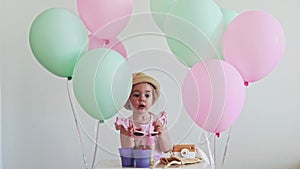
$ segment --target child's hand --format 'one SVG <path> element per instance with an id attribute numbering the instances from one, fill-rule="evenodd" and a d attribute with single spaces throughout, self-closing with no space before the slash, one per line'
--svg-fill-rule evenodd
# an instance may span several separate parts
<path id="1" fill-rule="evenodd" d="M 129 126 L 126 130 L 122 125 L 120 129 L 121 134 L 129 137 L 133 137 L 133 126 L 131 122 L 130 121 Z"/>
<path id="2" fill-rule="evenodd" d="M 118 117 L 117 116 L 115 124 L 115 128 L 116 130 L 120 130 L 121 134 L 131 137 L 133 136 L 133 126 L 132 121 L 128 119 L 125 119 Z"/>
<path id="3" fill-rule="evenodd" d="M 120 129 L 124 126 L 120 125 L 119 125 L 115 123 L 115 129 L 118 130 L 122 130 Z"/>
<path id="4" fill-rule="evenodd" d="M 154 131 L 159 132 L 159 134 L 163 132 L 164 132 L 165 128 L 164 128 L 162 123 L 158 120 L 154 122 L 153 121 Z"/>

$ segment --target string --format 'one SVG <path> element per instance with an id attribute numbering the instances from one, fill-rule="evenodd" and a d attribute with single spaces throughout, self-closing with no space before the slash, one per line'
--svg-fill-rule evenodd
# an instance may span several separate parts
<path id="1" fill-rule="evenodd" d="M 67 88 L 68 96 L 72 111 L 74 118 L 76 128 L 78 137 L 79 137 L 80 142 L 81 146 L 82 153 L 84 165 L 86 169 L 88 169 L 88 166 L 85 154 L 84 155 L 84 150 L 82 138 L 80 132 L 79 126 L 78 125 L 78 121 L 75 114 L 75 111 L 72 98 L 71 98 L 69 86 L 69 79 L 67 82 Z"/>
<path id="2" fill-rule="evenodd" d="M 210 160 L 211 166 L 212 167 L 214 168 L 214 162 L 212 153 L 209 139 L 207 135 L 207 132 L 203 132 L 205 133 L 206 143 L 207 141 L 207 146 L 209 153 Z"/>
<path id="3" fill-rule="evenodd" d="M 222 164 L 221 169 L 222 169 L 224 164 L 226 155 L 227 154 L 228 144 L 230 139 L 231 131 L 231 127 L 229 130 L 228 136 L 226 142 L 225 148 L 223 156 Z"/>
<path id="4" fill-rule="evenodd" d="M 94 169 L 94 167 L 97 151 L 98 135 L 99 131 L 99 125 L 100 121 L 98 120 L 96 120 L 95 129 L 95 144 L 93 158 L 92 165 L 92 169 Z M 103 48 L 110 43 L 109 42 L 108 40 L 104 40 L 103 45 L 102 43 L 102 48 Z"/>
<path id="5" fill-rule="evenodd" d="M 106 152 L 116 156 L 117 155 L 113 153 L 102 147 L 96 143 L 95 142 L 94 140 L 88 133 L 81 122 L 80 119 L 77 119 L 77 122 L 79 125 L 84 134 L 87 136 L 88 140 L 92 142 L 93 143 L 97 144 L 98 147 L 102 148 L 102 150 L 104 150 Z M 76 107 L 73 105 L 75 105 L 74 100 L 75 97 L 73 92 L 69 94 L 72 94 L 71 99 L 72 97 L 72 104 L 70 104 L 74 107 L 72 107 L 73 113 L 74 116 L 78 118 L 78 117 L 77 113 L 78 114 L 76 110 Z M 73 77 L 68 77 L 69 80 L 73 79 L 71 78 Z M 103 120 L 98 121 L 101 123 L 103 123 Z"/>
<path id="6" fill-rule="evenodd" d="M 216 142 L 216 137 L 218 136 L 214 135 L 213 139 L 214 137 L 214 161 L 215 167 L 214 165 L 215 169 L 217 168 L 217 162 L 216 164 L 217 158 L 217 154 L 216 150 L 217 152 L 216 147 L 217 147 Z"/>
<path id="7" fill-rule="evenodd" d="M 100 121 L 98 120 L 96 120 L 95 129 L 95 143 L 94 152 L 92 165 L 92 169 L 94 169 L 95 159 L 96 159 L 97 149 L 98 145 L 97 147 L 98 140 L 99 126 Z"/>

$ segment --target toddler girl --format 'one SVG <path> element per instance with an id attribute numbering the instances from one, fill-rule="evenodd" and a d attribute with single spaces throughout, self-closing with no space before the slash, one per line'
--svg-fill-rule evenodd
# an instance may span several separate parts
<path id="1" fill-rule="evenodd" d="M 160 93 L 160 86 L 158 82 L 153 78 L 141 72 L 132 74 L 133 80 L 133 84 L 131 93 L 127 103 L 123 106 L 127 109 L 132 111 L 132 115 L 126 119 L 117 117 L 115 125 L 116 129 L 121 131 L 120 132 L 121 147 L 125 148 L 132 147 L 139 145 L 146 145 L 146 140 L 149 135 L 154 139 L 155 143 L 155 159 L 159 159 L 162 152 L 168 152 L 172 150 L 172 145 L 167 129 L 166 125 L 167 121 L 166 113 L 162 112 L 157 115 L 149 111 L 152 105 L 159 99 Z"/>

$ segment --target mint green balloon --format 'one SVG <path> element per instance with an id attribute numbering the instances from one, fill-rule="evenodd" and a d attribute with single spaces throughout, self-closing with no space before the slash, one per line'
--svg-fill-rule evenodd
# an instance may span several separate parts
<path id="1" fill-rule="evenodd" d="M 177 59 L 187 66 L 191 67 L 198 62 L 202 60 L 210 59 L 214 58 L 221 43 L 222 36 L 224 23 L 223 22 L 223 15 L 220 9 L 216 3 L 212 0 L 177 0 L 171 8 L 169 12 L 170 15 L 167 16 L 165 22 L 165 33 L 167 37 L 167 41 L 170 49 L 176 55 Z"/>
<path id="2" fill-rule="evenodd" d="M 224 30 L 226 30 L 228 26 L 232 21 L 235 17 L 239 15 L 240 14 L 230 9 L 222 8 L 221 9 L 221 10 L 223 14 L 224 26 Z M 222 44 L 221 44 L 218 50 L 218 55 L 216 56 L 220 59 L 224 60 L 224 58 Z"/>
<path id="3" fill-rule="evenodd" d="M 85 26 L 79 17 L 70 11 L 62 8 L 51 8 L 46 10 L 37 16 L 34 20 L 31 26 L 29 36 L 29 40 L 31 49 L 35 57 L 39 62 L 43 66 L 52 73 L 58 76 L 63 77 L 68 77 L 72 76 L 73 72 L 77 59 L 81 56 L 83 52 L 87 51 L 88 44 L 88 32 Z"/>
<path id="4" fill-rule="evenodd" d="M 226 29 L 231 22 L 235 17 L 239 15 L 239 13 L 237 13 L 237 12 L 230 9 L 222 8 L 221 7 L 222 14 L 223 12 L 224 25 L 225 31 Z"/>
<path id="5" fill-rule="evenodd" d="M 168 12 L 176 0 L 150 0 L 150 7 L 152 14 L 152 16 L 154 20 L 158 26 L 163 32 L 164 30 L 165 19 L 168 14 Z"/>
<path id="6" fill-rule="evenodd" d="M 100 120 L 105 120 L 110 118 L 116 114 L 123 106 L 126 102 L 129 97 L 131 91 L 132 85 L 132 78 L 129 65 L 122 55 L 115 51 L 110 49 L 104 48 L 98 48 L 87 52 L 81 57 L 76 66 L 74 71 L 73 82 L 73 90 L 76 98 L 78 102 L 85 111 L 91 116 L 96 119 Z"/>

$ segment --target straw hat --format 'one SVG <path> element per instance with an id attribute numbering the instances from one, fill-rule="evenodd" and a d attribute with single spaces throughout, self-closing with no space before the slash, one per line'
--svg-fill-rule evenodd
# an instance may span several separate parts
<path id="1" fill-rule="evenodd" d="M 133 86 L 140 83 L 146 83 L 150 84 L 153 88 L 154 89 L 153 94 L 153 104 L 159 99 L 160 93 L 160 85 L 157 80 L 156 80 L 152 77 L 145 74 L 146 73 L 139 72 L 138 73 L 134 73 L 132 76 L 133 83 L 132 84 Z M 130 101 L 129 98 L 124 106 L 126 109 L 131 110 L 130 105 Z"/>

